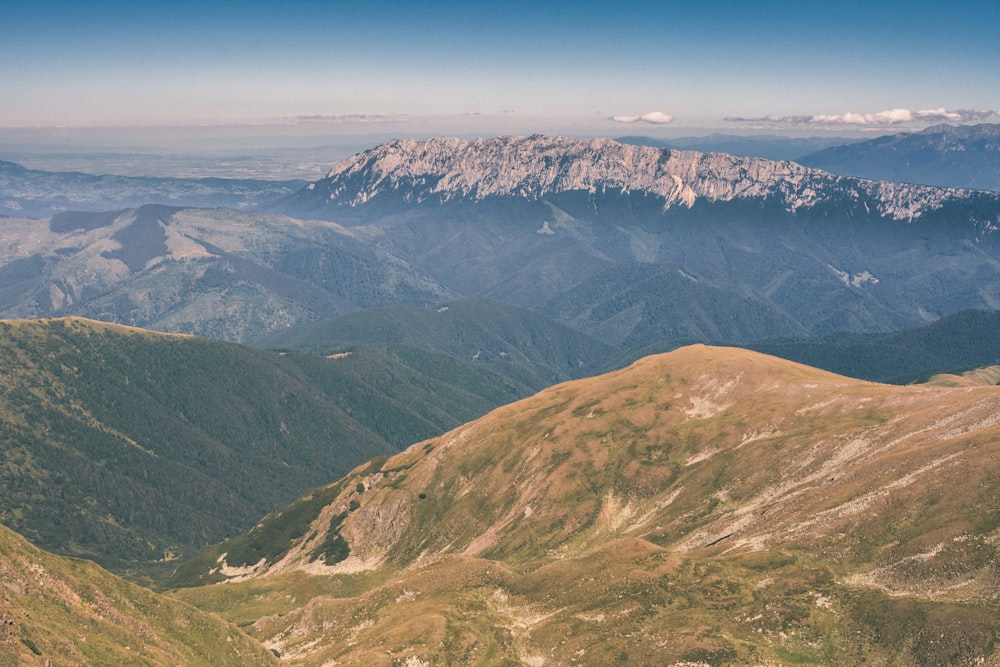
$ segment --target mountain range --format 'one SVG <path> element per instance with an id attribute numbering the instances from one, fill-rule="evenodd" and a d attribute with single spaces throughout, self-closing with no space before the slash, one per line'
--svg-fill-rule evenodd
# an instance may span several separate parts
<path id="1" fill-rule="evenodd" d="M 998 660 L 998 392 L 996 366 L 906 387 L 878 384 L 828 372 L 902 383 L 1000 362 L 998 331 L 1000 193 L 838 175 L 787 161 L 535 135 L 476 140 L 395 141 L 358 154 L 303 187 L 208 187 L 207 196 L 234 196 L 256 212 L 149 204 L 140 188 L 180 193 L 186 185 L 81 180 L 78 201 L 136 187 L 136 203 L 70 212 L 42 191 L 59 180 L 0 165 L 42 194 L 31 201 L 45 216 L 0 219 L 0 317 L 0 343 L 0 520 L 55 556 L 0 527 L 0 664 L 370 664 L 941 665 L 992 664 Z M 67 556 L 88 558 L 165 594 L 128 584 L 96 566 Z M 686 344 L 694 340 L 744 345 L 758 350 Z"/>
<path id="2" fill-rule="evenodd" d="M 836 173 L 874 179 L 952 187 L 961 187 L 1000 190 L 1000 124 L 982 124 L 971 126 L 955 126 L 944 124 L 930 127 L 918 132 L 899 133 L 880 137 L 866 141 L 836 146 L 830 146 L 796 158 L 798 163 Z"/>
<path id="3" fill-rule="evenodd" d="M 696 201 L 713 202 L 763 198 L 772 199 L 789 210 L 810 209 L 825 203 L 833 192 L 864 203 L 886 218 L 911 221 L 928 211 L 969 196 L 968 192 L 901 184 L 894 186 L 862 179 L 840 177 L 791 162 L 627 145 L 608 139 L 581 140 L 535 135 L 528 137 L 502 137 L 467 141 L 445 138 L 422 141 L 397 140 L 346 159 L 333 168 L 323 180 L 311 184 L 288 199 L 286 209 L 299 205 L 303 211 L 320 214 L 333 208 L 356 207 L 379 198 L 405 201 L 415 204 L 430 200 L 441 203 L 460 198 L 519 197 L 531 199 L 567 192 L 637 192 L 657 199 L 662 210 L 681 205 L 691 209 Z"/>
<path id="4" fill-rule="evenodd" d="M 373 243 L 453 292 L 496 299 L 539 310 L 613 344 L 643 344 L 663 337 L 698 336 L 740 341 L 739 336 L 786 335 L 843 330 L 878 331 L 915 326 L 963 308 L 991 308 L 998 300 L 995 229 L 1000 218 L 1000 194 L 901 184 L 836 176 L 792 163 L 625 145 L 612 141 L 536 137 L 471 140 L 396 141 L 341 162 L 325 178 L 283 201 L 277 208 L 290 215 L 333 220 L 368 234 Z M 702 320 L 678 321 L 682 313 L 704 313 Z M 615 285 L 614 275 L 632 273 Z M 647 280 L 651 289 L 634 289 Z"/>
<path id="5" fill-rule="evenodd" d="M 192 207 L 227 207 L 237 209 L 251 208 L 301 189 L 307 182 L 297 180 L 279 181 L 260 179 L 205 178 L 201 179 L 136 176 L 98 175 L 79 172 L 46 171 L 28 168 L 16 163 L 0 160 L 0 214 L 43 218 L 70 211 L 102 212 L 155 204 Z"/>
<path id="6" fill-rule="evenodd" d="M 661 139 L 645 136 L 625 136 L 616 138 L 620 143 L 648 146 L 665 149 L 691 150 L 700 152 L 723 153 L 738 156 L 763 158 L 773 160 L 785 160 L 798 161 L 802 157 L 828 148 L 846 146 L 864 140 L 845 137 L 793 137 L 778 135 L 742 135 L 715 133 L 705 136 L 697 136 L 668 139 Z"/>
<path id="7" fill-rule="evenodd" d="M 921 325 L 958 310 L 1000 305 L 1000 277 L 995 230 L 1000 219 L 1000 193 L 899 184 L 838 176 L 793 163 L 627 145 L 608 140 L 587 141 L 534 136 L 465 141 L 446 139 L 392 142 L 341 162 L 327 177 L 272 205 L 272 213 L 151 206 L 106 213 L 63 213 L 44 220 L 7 218 L 0 230 L 0 315 L 13 318 L 74 315 L 149 328 L 240 341 L 255 340 L 279 329 L 368 308 L 399 304 L 429 307 L 463 297 L 491 299 L 540 312 L 614 346 L 640 346 L 666 339 L 702 339 L 744 343 L 767 336 L 798 336 L 836 331 L 888 331 Z"/>
<path id="8" fill-rule="evenodd" d="M 977 125 L 956 125 L 940 124 L 918 131 L 901 132 L 868 139 L 833 137 L 787 137 L 783 136 L 714 134 L 702 137 L 688 137 L 669 140 L 638 136 L 621 137 L 617 139 L 623 143 L 661 148 L 725 153 L 740 156 L 792 161 L 840 175 L 896 182 L 915 183 L 945 187 L 1000 190 L 1000 125 L 982 123 Z"/>
<path id="9" fill-rule="evenodd" d="M 183 565 L 173 581 L 178 597 L 244 625 L 253 636 L 297 664 L 628 664 L 647 665 L 712 664 L 937 665 L 988 664 L 997 657 L 997 500 L 1000 394 L 995 387 L 890 386 L 858 381 L 745 350 L 694 346 L 647 358 L 612 374 L 561 384 L 386 459 L 376 459 L 267 518 L 250 531 Z"/>

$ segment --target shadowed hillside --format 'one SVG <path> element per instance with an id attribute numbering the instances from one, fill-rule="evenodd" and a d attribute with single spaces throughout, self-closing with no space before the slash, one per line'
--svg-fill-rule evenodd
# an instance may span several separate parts
<path id="1" fill-rule="evenodd" d="M 526 389 L 462 362 L 410 348 L 357 347 L 333 358 L 301 354 L 283 354 L 193 337 L 167 335 L 82 320 L 0 321 L 0 520 L 46 549 L 94 559 L 117 570 L 162 566 L 248 528 L 260 516 L 291 501 L 306 489 L 341 475 L 371 456 L 390 454 L 411 443 L 439 433 L 526 393 Z"/>
<path id="2" fill-rule="evenodd" d="M 345 344 L 373 343 L 386 344 L 405 344 L 475 362 L 537 391 L 560 381 L 593 373 L 612 351 L 610 346 L 535 312 L 503 303 L 479 299 L 464 299 L 434 308 L 395 306 L 359 311 L 335 318 L 275 332 L 257 342 L 261 345 L 325 353 Z"/>
<path id="3" fill-rule="evenodd" d="M 950 315 L 925 326 L 888 333 L 874 333 L 864 334 L 840 332 L 798 339 L 767 339 L 745 345 L 750 349 L 854 378 L 896 384 L 919 382 L 941 373 L 956 373 L 996 364 L 1000 359 L 1000 312 L 967 310 Z M 696 341 L 689 338 L 685 344 L 684 339 L 666 339 L 609 356 L 604 365 L 605 371 L 619 368 L 645 356 L 666 352 Z"/>
<path id="4" fill-rule="evenodd" d="M 924 380 L 934 374 L 959 371 L 995 364 L 1000 360 L 1000 312 L 962 311 L 920 328 L 881 334 L 836 333 L 803 340 L 767 341 L 748 346 L 759 351 L 853 377 L 885 382 L 902 383 Z"/>

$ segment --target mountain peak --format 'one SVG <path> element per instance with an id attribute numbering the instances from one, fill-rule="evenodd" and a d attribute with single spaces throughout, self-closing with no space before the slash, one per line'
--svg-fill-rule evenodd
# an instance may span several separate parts
<path id="1" fill-rule="evenodd" d="M 899 220 L 912 220 L 954 198 L 965 196 L 965 191 L 886 183 L 839 177 L 792 162 L 625 144 L 611 139 L 580 139 L 534 135 L 465 140 L 444 137 L 424 140 L 396 140 L 348 158 L 331 169 L 326 178 L 308 186 L 293 198 L 300 203 L 355 207 L 383 197 L 397 197 L 409 204 L 463 199 L 480 200 L 493 197 L 514 197 L 537 199 L 567 191 L 640 193 L 660 198 L 664 210 L 677 206 L 692 208 L 698 200 L 714 202 L 756 198 L 776 200 L 789 210 L 815 206 L 836 191 L 843 191 L 852 199 L 870 201 L 883 215 Z"/>

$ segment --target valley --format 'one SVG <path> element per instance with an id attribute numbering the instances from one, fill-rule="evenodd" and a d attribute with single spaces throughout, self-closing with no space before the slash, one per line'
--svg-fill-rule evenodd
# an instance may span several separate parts
<path id="1" fill-rule="evenodd" d="M 528 389 L 467 363 L 415 349 L 357 346 L 341 358 L 270 352 L 201 338 L 161 334 L 79 319 L 0 322 L 0 493 L 4 499 L 0 512 L 1 521 L 46 549 L 92 560 L 148 583 L 204 548 L 251 526 L 260 516 L 291 501 L 309 487 L 324 484 L 374 456 L 390 454 L 528 393 Z"/>

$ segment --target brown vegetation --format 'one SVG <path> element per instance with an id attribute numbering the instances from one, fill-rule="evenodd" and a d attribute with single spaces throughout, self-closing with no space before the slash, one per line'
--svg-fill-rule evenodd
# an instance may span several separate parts
<path id="1" fill-rule="evenodd" d="M 673 664 L 972 664 L 993 659 L 998 620 L 996 563 L 1000 521 L 1000 390 L 993 387 L 892 386 L 861 382 L 747 351 L 695 346 L 640 361 L 623 371 L 554 387 L 375 465 L 359 468 L 339 484 L 340 491 L 290 551 L 245 582 L 181 591 L 182 597 L 251 625 L 251 632 L 296 664 L 408 664 Z M 332 524 L 349 547 L 349 557 L 327 566 L 315 553 Z"/>

